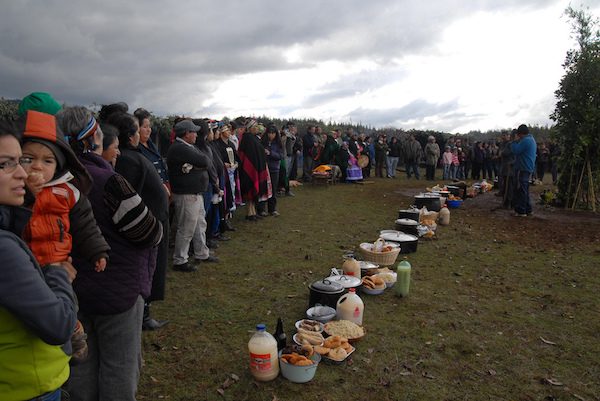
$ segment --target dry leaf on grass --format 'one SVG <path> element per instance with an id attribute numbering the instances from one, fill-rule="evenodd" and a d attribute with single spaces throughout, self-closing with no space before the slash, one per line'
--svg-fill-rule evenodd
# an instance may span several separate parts
<path id="1" fill-rule="evenodd" d="M 553 378 L 542 378 L 541 381 L 544 384 L 548 384 L 554 386 L 564 386 L 564 384 Z"/>
<path id="2" fill-rule="evenodd" d="M 557 343 L 547 340 L 540 336 L 541 337 L 539 337 L 542 342 L 549 345 L 557 345 Z"/>

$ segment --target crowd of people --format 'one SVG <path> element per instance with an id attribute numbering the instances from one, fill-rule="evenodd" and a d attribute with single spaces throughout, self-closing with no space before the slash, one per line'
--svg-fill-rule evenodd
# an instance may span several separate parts
<path id="1" fill-rule="evenodd" d="M 279 216 L 277 197 L 294 195 L 290 183 L 295 180 L 311 181 L 322 166 L 341 182 L 351 182 L 371 176 L 395 179 L 399 165 L 404 165 L 407 178 L 420 179 L 420 163 L 425 162 L 427 180 L 434 180 L 441 165 L 444 179 L 498 178 L 501 193 L 520 216 L 532 213 L 527 189 L 535 170 L 535 142 L 524 125 L 502 137 L 500 143 L 469 143 L 465 138 L 449 138 L 442 153 L 433 135 L 423 148 L 413 135 L 402 137 L 380 134 L 375 137 L 357 133 L 351 129 L 323 132 L 322 127 L 311 125 L 301 137 L 292 121 L 280 127 L 243 116 L 231 121 L 179 118 L 174 122 L 167 146 L 158 146 L 152 138 L 151 113 L 140 107 L 131 114 L 126 103 L 104 105 L 97 114 L 84 107 L 61 107 L 49 94 L 37 92 L 26 97 L 20 102 L 18 120 L 0 120 L 0 248 L 4 257 L 4 278 L 0 283 L 0 343 L 10 345 L 0 348 L 0 392 L 6 400 L 60 400 L 61 388 L 69 392 L 71 400 L 134 400 L 140 375 L 142 330 L 157 330 L 169 322 L 152 318 L 151 303 L 165 299 L 166 274 L 170 259 L 173 271 L 192 273 L 205 263 L 220 263 L 216 251 L 220 241 L 228 241 L 227 231 L 235 231 L 231 216 L 241 206 L 245 206 L 247 221 L 256 222 L 264 218 Z M 539 146 L 537 160 L 549 164 L 555 155 L 551 147 Z M 536 173 L 541 179 L 548 165 L 544 164 Z"/>

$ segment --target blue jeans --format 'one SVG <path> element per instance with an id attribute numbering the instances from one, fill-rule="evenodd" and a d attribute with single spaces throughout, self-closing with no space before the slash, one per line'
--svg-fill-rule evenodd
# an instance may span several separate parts
<path id="1" fill-rule="evenodd" d="M 32 399 L 29 401 L 60 401 L 61 399 L 61 391 L 62 390 L 58 389 L 54 391 L 53 391 Z"/>
<path id="2" fill-rule="evenodd" d="M 420 179 L 419 167 L 417 162 L 407 162 L 406 165 L 406 169 L 407 177 L 411 179 L 411 174 L 414 173 L 416 179 Z"/>
<path id="3" fill-rule="evenodd" d="M 395 177 L 397 165 L 398 165 L 399 157 L 395 157 L 389 156 L 387 158 L 387 175 L 391 177 Z"/>
<path id="4" fill-rule="evenodd" d="M 524 171 L 517 171 L 515 175 L 515 185 L 516 185 L 513 199 L 515 212 L 521 214 L 528 214 L 532 213 L 532 208 L 530 200 L 529 191 L 529 185 L 531 177 L 531 173 Z"/>
<path id="5" fill-rule="evenodd" d="M 443 178 L 444 180 L 451 179 L 453 178 L 451 172 L 452 165 L 450 164 L 444 164 L 443 167 Z"/>

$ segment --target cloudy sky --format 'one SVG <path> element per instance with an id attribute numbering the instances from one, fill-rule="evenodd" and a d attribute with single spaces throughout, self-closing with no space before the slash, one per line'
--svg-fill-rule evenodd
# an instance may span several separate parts
<path id="1" fill-rule="evenodd" d="M 313 117 L 328 121 L 353 121 L 378 127 L 419 128 L 458 132 L 514 127 L 520 123 L 551 125 L 548 116 L 554 108 L 554 92 L 564 72 L 562 66 L 567 50 L 575 46 L 564 11 L 570 2 L 547 0 L 321 0 L 168 0 L 122 1 L 0 0 L 0 97 L 18 99 L 33 91 L 47 91 L 64 103 L 89 105 L 125 100 L 132 109 L 142 106 L 159 115 L 176 114 L 216 118 L 246 115 L 285 117 Z M 574 0 L 571 5 L 588 7 L 594 15 L 600 16 L 600 0 Z"/>

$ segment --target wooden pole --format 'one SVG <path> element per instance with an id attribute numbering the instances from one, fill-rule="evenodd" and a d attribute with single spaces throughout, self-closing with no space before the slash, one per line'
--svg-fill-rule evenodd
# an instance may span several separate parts
<path id="1" fill-rule="evenodd" d="M 572 192 L 573 172 L 575 163 L 572 160 L 571 165 L 571 167 L 569 177 L 569 183 L 567 189 L 566 199 L 565 204 L 565 209 L 569 208 L 569 204 Z"/>
<path id="2" fill-rule="evenodd" d="M 571 209 L 574 210 L 579 196 L 579 193 L 585 172 L 585 166 L 588 161 L 588 157 L 586 153 L 586 157 L 583 165 L 582 166 L 581 174 L 579 178 L 578 184 L 574 197 Z"/>
<path id="3" fill-rule="evenodd" d="M 591 162 L 588 158 L 587 166 L 588 176 L 589 186 L 588 191 L 589 193 L 588 197 L 590 204 L 591 202 L 593 212 L 596 212 L 596 199 L 594 186 L 593 175 L 591 167 Z"/>

